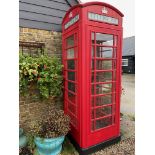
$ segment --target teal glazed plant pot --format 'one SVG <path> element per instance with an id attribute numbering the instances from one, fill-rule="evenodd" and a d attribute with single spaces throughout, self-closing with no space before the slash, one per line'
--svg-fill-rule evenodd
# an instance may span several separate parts
<path id="1" fill-rule="evenodd" d="M 39 154 L 40 155 L 57 155 L 61 152 L 62 148 L 62 144 L 64 140 L 65 136 L 60 136 L 62 137 L 52 138 L 43 138 L 35 137 L 34 141 L 36 145 L 37 149 L 37 151 Z"/>
<path id="2" fill-rule="evenodd" d="M 27 144 L 27 139 L 23 132 L 23 129 L 21 128 L 19 128 L 19 147 L 21 148 L 26 146 Z"/>

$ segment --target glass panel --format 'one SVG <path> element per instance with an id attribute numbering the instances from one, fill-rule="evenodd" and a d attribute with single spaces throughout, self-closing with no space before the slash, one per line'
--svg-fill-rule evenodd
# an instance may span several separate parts
<path id="1" fill-rule="evenodd" d="M 94 70 L 95 61 L 93 59 L 91 62 L 91 69 Z"/>
<path id="2" fill-rule="evenodd" d="M 92 72 L 91 77 L 91 82 L 94 83 L 95 81 L 94 75 L 95 77 L 94 72 Z"/>
<path id="3" fill-rule="evenodd" d="M 71 92 L 75 92 L 75 84 L 71 82 L 68 82 L 68 90 L 73 91 Z"/>
<path id="4" fill-rule="evenodd" d="M 91 118 L 94 119 L 95 117 L 95 110 L 93 110 L 95 109 L 91 110 Z"/>
<path id="5" fill-rule="evenodd" d="M 68 107 L 69 111 L 76 115 L 76 107 L 72 104 L 68 102 Z"/>
<path id="6" fill-rule="evenodd" d="M 108 34 L 96 33 L 96 44 L 104 45 L 113 46 L 113 35 Z"/>
<path id="7" fill-rule="evenodd" d="M 94 20 L 98 20 L 98 14 L 94 14 Z"/>
<path id="8" fill-rule="evenodd" d="M 97 84 L 96 87 L 96 94 L 104 94 L 112 92 L 112 83 L 107 83 L 109 84 Z"/>
<path id="9" fill-rule="evenodd" d="M 94 107 L 94 103 L 95 97 L 92 97 L 91 100 L 92 107 Z"/>
<path id="10" fill-rule="evenodd" d="M 92 94 L 95 94 L 94 89 L 94 85 L 92 85 L 91 88 Z"/>
<path id="11" fill-rule="evenodd" d="M 112 72 L 96 72 L 96 82 L 107 82 L 112 81 Z"/>
<path id="12" fill-rule="evenodd" d="M 73 94 L 69 92 L 68 93 L 68 99 L 73 103 L 75 103 L 75 99 L 77 97 Z"/>
<path id="13" fill-rule="evenodd" d="M 97 130 L 98 129 L 111 125 L 112 125 L 112 117 L 106 117 L 108 118 L 99 119 L 101 120 L 96 120 L 96 125 L 95 125 Z"/>
<path id="14" fill-rule="evenodd" d="M 112 107 L 111 106 L 107 106 L 109 107 L 99 108 L 95 110 L 95 114 L 96 118 L 98 118 L 108 115 L 112 114 Z"/>
<path id="15" fill-rule="evenodd" d="M 72 111 L 76 111 L 75 110 L 76 107 L 71 107 L 73 106 L 69 103 L 67 102 L 64 103 L 69 106 L 67 106 L 68 108 L 68 113 L 69 111 L 68 115 L 69 115 L 71 120 L 70 120 L 72 125 L 76 127 L 77 123 L 77 119 L 75 117 L 72 113 Z M 71 109 L 73 108 L 74 110 Z M 74 114 L 76 114 L 75 112 Z M 70 111 L 71 111 L 71 112 L 70 113 Z"/>
<path id="16" fill-rule="evenodd" d="M 93 45 L 91 51 L 92 57 L 94 57 L 94 53 L 95 49 L 94 51 L 95 47 Z"/>
<path id="17" fill-rule="evenodd" d="M 95 129 L 94 122 L 96 121 L 91 121 L 91 130 L 94 131 Z"/>
<path id="18" fill-rule="evenodd" d="M 97 96 L 96 99 L 96 106 L 100 106 L 108 104 L 112 104 L 112 95 L 108 95 L 104 96 Z"/>
<path id="19" fill-rule="evenodd" d="M 93 44 L 95 43 L 95 36 L 94 38 L 95 34 L 93 31 L 91 34 L 92 45 Z"/>
<path id="20" fill-rule="evenodd" d="M 68 72 L 68 80 L 76 81 L 75 80 L 75 72 Z"/>
<path id="21" fill-rule="evenodd" d="M 116 68 L 115 61 L 113 60 L 100 60 L 96 60 L 96 69 L 99 70 L 111 70 Z M 112 61 L 113 61 L 113 64 L 114 68 L 112 68 Z"/>
<path id="22" fill-rule="evenodd" d="M 97 50 L 96 57 L 103 58 L 113 58 L 113 49 L 108 47 L 103 47 L 97 46 Z"/>
<path id="23" fill-rule="evenodd" d="M 77 33 L 75 33 L 75 41 L 74 45 L 77 45 Z"/>
<path id="24" fill-rule="evenodd" d="M 70 115 L 71 121 L 70 119 L 71 124 L 75 127 L 77 127 L 77 120 L 74 116 L 70 114 L 69 117 Z"/>
<path id="25" fill-rule="evenodd" d="M 70 69 L 74 70 L 75 68 L 75 61 L 73 60 L 68 60 L 67 63 L 67 68 Z"/>
<path id="26" fill-rule="evenodd" d="M 74 45 L 74 35 L 73 35 L 67 38 L 67 47 L 75 46 Z"/>
<path id="27" fill-rule="evenodd" d="M 67 58 L 75 58 L 74 52 L 74 48 L 70 48 L 72 49 L 68 49 L 67 52 Z"/>

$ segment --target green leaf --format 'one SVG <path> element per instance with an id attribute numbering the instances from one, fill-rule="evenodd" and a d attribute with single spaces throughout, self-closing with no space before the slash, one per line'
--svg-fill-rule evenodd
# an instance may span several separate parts
<path id="1" fill-rule="evenodd" d="M 20 79 L 19 77 L 20 88 L 20 92 L 26 93 L 28 86 L 32 81 L 36 85 L 39 90 L 40 94 L 40 97 L 47 98 L 50 96 L 48 95 L 57 96 L 62 94 L 62 79 L 63 81 L 62 73 L 62 69 L 63 65 L 61 63 L 60 59 L 59 59 L 55 57 L 50 57 L 41 55 L 40 57 L 33 58 L 28 55 L 24 55 L 24 56 L 20 54 L 19 59 L 19 73 Z"/>

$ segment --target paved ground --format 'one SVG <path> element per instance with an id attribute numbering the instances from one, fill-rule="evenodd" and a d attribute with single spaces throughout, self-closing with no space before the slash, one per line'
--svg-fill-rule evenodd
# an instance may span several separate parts
<path id="1" fill-rule="evenodd" d="M 121 97 L 121 113 L 126 114 L 128 114 L 134 116 L 135 112 L 135 75 L 133 74 L 123 74 L 122 77 L 122 86 L 124 90 L 123 89 L 123 93 Z"/>

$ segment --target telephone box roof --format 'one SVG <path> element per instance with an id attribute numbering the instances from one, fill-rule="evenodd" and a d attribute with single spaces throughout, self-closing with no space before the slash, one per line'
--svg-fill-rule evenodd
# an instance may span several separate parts
<path id="1" fill-rule="evenodd" d="M 124 17 L 124 14 L 123 13 L 113 6 L 109 4 L 102 2 L 89 2 L 85 3 L 82 3 L 74 6 L 69 9 L 63 19 L 62 24 L 69 13 L 70 12 L 74 9 L 78 7 L 82 7 L 81 8 L 93 5 L 97 5 L 104 6 L 110 8 L 115 11 L 122 17 Z"/>

